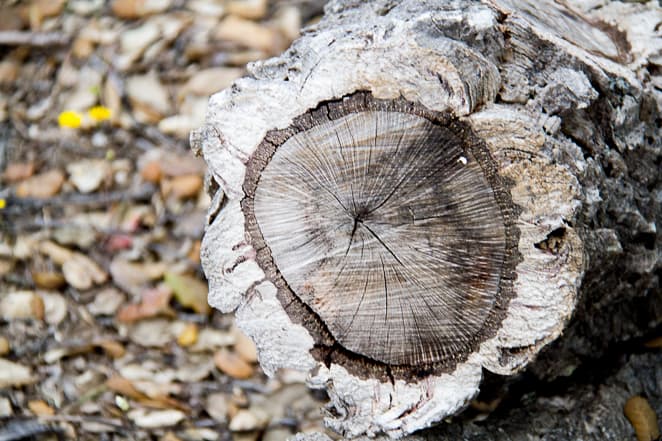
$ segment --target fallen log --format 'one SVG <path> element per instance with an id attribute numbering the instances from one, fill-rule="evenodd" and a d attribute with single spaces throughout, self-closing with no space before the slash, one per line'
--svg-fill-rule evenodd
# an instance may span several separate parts
<path id="1" fill-rule="evenodd" d="M 236 314 L 237 325 L 257 343 L 261 365 L 268 375 L 283 367 L 310 371 L 309 384 L 329 393 L 327 426 L 348 438 L 384 433 L 397 438 L 433 425 L 465 408 L 478 392 L 484 371 L 507 376 L 524 370 L 549 382 L 609 353 L 614 346 L 654 331 L 662 323 L 662 240 L 657 231 L 662 215 L 662 151 L 660 131 L 662 44 L 655 34 L 662 19 L 659 4 L 612 4 L 593 11 L 549 1 L 338 1 L 328 3 L 324 20 L 308 30 L 280 57 L 251 65 L 248 76 L 211 98 L 205 125 L 192 135 L 192 145 L 209 163 L 212 202 L 201 254 L 213 307 Z M 517 414 L 507 427 L 517 427 L 530 414 Z"/>

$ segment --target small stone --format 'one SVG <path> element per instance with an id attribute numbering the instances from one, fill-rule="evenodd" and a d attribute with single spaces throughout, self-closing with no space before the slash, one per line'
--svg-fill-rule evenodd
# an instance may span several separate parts
<path id="1" fill-rule="evenodd" d="M 70 9 L 75 13 L 79 15 L 90 15 L 94 13 L 99 11 L 105 4 L 105 0 L 69 0 L 66 6 Z"/>
<path id="2" fill-rule="evenodd" d="M 119 307 L 126 301 L 125 296 L 116 289 L 114 288 L 106 288 L 95 295 L 93 302 L 87 305 L 87 308 L 90 313 L 94 315 L 114 315 Z"/>
<path id="3" fill-rule="evenodd" d="M 13 411 L 10 400 L 9 399 L 4 397 L 0 397 L 0 418 L 4 418 L 9 417 L 13 415 Z"/>
<path id="4" fill-rule="evenodd" d="M 171 409 L 165 410 L 156 410 L 150 411 L 143 409 L 136 409 L 128 412 L 128 417 L 138 426 L 144 428 L 153 428 L 170 427 L 176 425 L 186 417 L 184 413 L 178 410 Z"/>
<path id="5" fill-rule="evenodd" d="M 68 311 L 67 307 L 67 303 L 64 297 L 58 293 L 43 292 L 39 294 L 43 302 L 44 308 L 44 318 L 45 322 L 51 325 L 57 325 L 65 319 Z"/>
<path id="6" fill-rule="evenodd" d="M 41 400 L 34 400 L 28 402 L 28 406 L 29 410 L 37 416 L 51 416 L 55 414 L 54 409 L 48 405 L 45 401 Z"/>
<path id="7" fill-rule="evenodd" d="M 245 361 L 235 353 L 223 348 L 214 354 L 214 361 L 217 368 L 226 374 L 237 379 L 245 379 L 250 378 L 253 374 L 254 369 L 250 364 Z"/>
<path id="8" fill-rule="evenodd" d="M 213 0 L 190 0 L 187 4 L 187 8 L 197 14 L 210 17 L 219 18 L 224 14 L 225 10 L 223 5 L 218 3 Z"/>
<path id="9" fill-rule="evenodd" d="M 217 441 L 220 437 L 220 433 L 215 430 L 211 429 L 203 428 L 190 428 L 185 430 L 185 438 L 194 441 Z"/>
<path id="10" fill-rule="evenodd" d="M 194 323 L 188 323 L 177 337 L 177 341 L 180 346 L 184 347 L 188 347 L 193 345 L 196 343 L 198 335 L 198 326 Z"/>
<path id="11" fill-rule="evenodd" d="M 193 383 L 202 381 L 211 375 L 214 370 L 213 360 L 209 356 L 205 355 L 206 356 L 193 356 L 188 358 L 188 362 L 180 366 L 175 373 L 175 378 L 182 383 Z"/>
<path id="12" fill-rule="evenodd" d="M 131 327 L 128 334 L 131 341 L 142 346 L 160 348 L 170 343 L 172 336 L 169 331 L 170 327 L 170 321 L 163 319 L 147 319 L 138 322 Z"/>
<path id="13" fill-rule="evenodd" d="M 285 441 L 293 437 L 293 432 L 287 429 L 279 428 L 275 428 L 266 431 L 262 437 L 262 441 Z"/>
<path id="14" fill-rule="evenodd" d="M 244 432 L 264 429 L 269 421 L 269 416 L 263 410 L 253 407 L 248 409 L 240 409 L 232 419 L 229 425 L 229 429 L 234 432 Z"/>
<path id="15" fill-rule="evenodd" d="M 205 409 L 212 418 L 219 423 L 223 424 L 227 423 L 228 418 L 229 400 L 229 396 L 224 393 L 215 393 L 208 396 L 205 403 Z"/>
<path id="16" fill-rule="evenodd" d="M 37 379 L 33 376 L 30 368 L 20 364 L 12 362 L 3 358 L 0 358 L 0 389 L 6 387 L 11 387 L 25 385 L 34 383 Z"/>
<path id="17" fill-rule="evenodd" d="M 51 170 L 47 172 L 33 176 L 32 177 L 22 181 L 16 188 L 16 196 L 25 198 L 30 197 L 43 199 L 51 197 L 59 193 L 62 186 L 65 180 L 64 174 L 58 170 Z"/>
<path id="18" fill-rule="evenodd" d="M 98 189 L 102 182 L 108 178 L 110 173 L 110 164 L 104 160 L 83 160 L 68 165 L 67 170 L 69 174 L 69 179 L 81 193 L 90 193 Z"/>
<path id="19" fill-rule="evenodd" d="M 267 0 L 232 0 L 226 3 L 226 9 L 228 14 L 232 14 L 244 18 L 252 20 L 258 20 L 264 18 L 267 12 L 268 6 Z"/>
<path id="20" fill-rule="evenodd" d="M 10 352 L 10 346 L 9 342 L 6 337 L 0 336 L 0 356 L 4 356 Z"/>
<path id="21" fill-rule="evenodd" d="M 0 315 L 4 320 L 23 319 L 39 319 L 43 318 L 44 310 L 43 300 L 35 293 L 31 291 L 18 291 L 11 292 L 0 299 Z"/>
<path id="22" fill-rule="evenodd" d="M 81 249 L 85 250 L 89 249 L 92 245 L 97 244 L 98 238 L 98 234 L 94 224 L 90 223 L 78 222 L 70 225 L 64 225 L 54 230 L 53 231 L 53 237 L 60 245 L 69 246 L 75 246 Z"/>
<path id="23" fill-rule="evenodd" d="M 191 351 L 198 352 L 202 352 L 213 351 L 219 348 L 233 345 L 236 341 L 234 336 L 228 332 L 209 328 L 203 328 L 199 333 L 197 341 L 190 349 Z"/>

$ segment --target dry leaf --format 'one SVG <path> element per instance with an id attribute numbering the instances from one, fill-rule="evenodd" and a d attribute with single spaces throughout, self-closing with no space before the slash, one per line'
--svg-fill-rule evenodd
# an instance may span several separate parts
<path id="1" fill-rule="evenodd" d="M 188 407 L 176 400 L 166 396 L 161 396 L 149 397 L 137 389 L 131 381 L 118 375 L 116 375 L 106 380 L 106 387 L 112 391 L 132 399 L 148 407 L 160 409 L 178 409 L 184 411 L 188 411 Z"/>
<path id="2" fill-rule="evenodd" d="M 160 179 L 162 174 L 160 165 L 158 161 L 154 160 L 146 163 L 140 170 L 141 176 L 145 181 L 154 183 L 158 183 Z"/>
<path id="3" fill-rule="evenodd" d="M 126 350 L 122 344 L 116 341 L 112 340 L 103 340 L 95 342 L 95 345 L 103 349 L 106 354 L 113 358 L 120 358 L 124 356 L 126 352 Z"/>
<path id="4" fill-rule="evenodd" d="M 208 314 L 212 311 L 207 302 L 208 289 L 206 284 L 194 277 L 186 275 L 181 275 L 169 272 L 164 275 L 164 282 L 173 290 L 175 298 L 182 306 L 191 308 L 196 312 L 202 314 Z"/>
<path id="5" fill-rule="evenodd" d="M 231 331 L 235 335 L 236 341 L 234 349 L 241 358 L 245 361 L 251 363 L 257 362 L 257 349 L 252 339 L 247 336 L 236 327 Z"/>
<path id="6" fill-rule="evenodd" d="M 214 361 L 217 368 L 231 377 L 238 379 L 245 379 L 250 378 L 253 374 L 253 367 L 235 353 L 223 348 L 214 354 Z"/>
<path id="7" fill-rule="evenodd" d="M 116 285 L 125 291 L 132 294 L 137 295 L 141 294 L 142 289 L 150 282 L 162 277 L 166 269 L 165 263 L 159 262 L 150 263 L 130 262 L 121 258 L 115 258 L 111 263 L 109 268 L 112 278 Z"/>
<path id="8" fill-rule="evenodd" d="M 37 416 L 51 416 L 55 414 L 54 409 L 50 406 L 43 400 L 34 400 L 28 402 L 28 409 L 32 412 Z"/>
<path id="9" fill-rule="evenodd" d="M 121 308 L 117 314 L 117 320 L 124 323 L 131 323 L 139 320 L 156 316 L 162 314 L 173 316 L 174 314 L 169 305 L 170 300 L 172 296 L 172 292 L 167 286 L 160 286 L 156 288 L 143 291 L 141 303 L 127 305 Z"/>
<path id="10" fill-rule="evenodd" d="M 226 3 L 227 13 L 239 16 L 246 19 L 257 20 L 264 18 L 267 12 L 268 6 L 267 0 L 233 0 Z"/>
<path id="11" fill-rule="evenodd" d="M 240 409 L 232 419 L 228 427 L 232 432 L 244 432 L 264 429 L 269 421 L 269 415 L 260 409 L 256 408 L 252 408 L 248 409 Z"/>
<path id="12" fill-rule="evenodd" d="M 660 434 L 659 425 L 656 414 L 647 400 L 640 396 L 631 396 L 625 404 L 623 412 L 634 428 L 638 441 L 652 441 L 659 440 Z"/>
<path id="13" fill-rule="evenodd" d="M 199 240 L 195 240 L 197 241 L 194 241 L 189 252 L 188 251 L 187 257 L 192 261 L 198 264 L 202 261 L 200 259 L 201 241 Z"/>
<path id="14" fill-rule="evenodd" d="M 88 257 L 80 253 L 73 253 L 72 257 L 65 262 L 62 266 L 63 275 L 68 284 L 79 290 L 86 290 L 90 288 L 95 284 L 99 284 L 104 283 L 107 279 L 107 274 L 92 260 Z"/>
<path id="15" fill-rule="evenodd" d="M 93 159 L 80 161 L 70 164 L 66 168 L 69 174 L 69 178 L 79 192 L 84 193 L 90 193 L 98 189 L 101 184 L 110 176 L 111 168 L 110 164 L 104 160 L 95 160 Z"/>
<path id="16" fill-rule="evenodd" d="M 194 197 L 197 196 L 203 185 L 203 180 L 201 176 L 197 175 L 182 175 L 184 176 L 179 176 L 167 181 L 162 181 L 161 191 L 165 196 L 172 195 L 181 199 Z"/>
<path id="17" fill-rule="evenodd" d="M 217 26 L 214 36 L 216 39 L 234 42 L 246 47 L 264 51 L 270 53 L 274 53 L 283 48 L 284 44 L 282 36 L 277 32 L 269 28 L 249 20 L 242 19 L 236 16 L 228 16 Z"/>
<path id="18" fill-rule="evenodd" d="M 57 289 L 65 285 L 66 283 L 64 276 L 60 273 L 53 271 L 34 271 L 34 269 L 31 273 L 32 278 L 35 284 L 38 288 L 49 289 Z"/>
<path id="19" fill-rule="evenodd" d="M 35 167 L 33 162 L 29 162 L 25 163 L 12 163 L 8 164 L 4 172 L 3 177 L 4 181 L 11 183 L 26 179 L 30 177 L 34 174 Z M 0 83 L 2 82 L 0 79 Z"/>
<path id="20" fill-rule="evenodd" d="M 0 356 L 4 356 L 10 352 L 10 347 L 9 342 L 5 337 L 1 336 L 0 337 Z"/>
<path id="21" fill-rule="evenodd" d="M 52 170 L 41 174 L 33 176 L 20 182 L 16 189 L 16 196 L 24 198 L 30 197 L 37 198 L 48 198 L 58 194 L 65 180 L 64 174 L 58 170 Z"/>
<path id="22" fill-rule="evenodd" d="M 39 244 L 39 251 L 43 254 L 47 255 L 52 261 L 59 265 L 63 265 L 67 261 L 72 258 L 73 252 L 66 248 L 56 244 L 50 241 L 44 241 Z"/>
<path id="23" fill-rule="evenodd" d="M 171 0 L 115 0 L 112 4 L 112 10 L 115 15 L 121 18 L 129 19 L 133 19 L 152 14 L 165 11 L 171 4 Z"/>

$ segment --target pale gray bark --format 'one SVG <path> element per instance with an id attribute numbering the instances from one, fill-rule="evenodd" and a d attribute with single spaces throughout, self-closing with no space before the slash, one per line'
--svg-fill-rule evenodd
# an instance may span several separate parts
<path id="1" fill-rule="evenodd" d="M 662 234 L 662 146 L 660 109 L 662 105 L 662 39 L 658 36 L 662 13 L 658 3 L 576 2 L 570 8 L 551 1 L 490 0 L 480 3 L 459 0 L 362 2 L 358 1 L 331 1 L 322 20 L 280 57 L 251 66 L 251 78 L 239 80 L 232 88 L 212 97 L 205 126 L 191 138 L 210 166 L 214 199 L 203 251 L 203 263 L 210 282 L 210 303 L 223 311 L 237 311 L 238 325 L 256 340 L 266 373 L 285 367 L 316 370 L 310 382 L 329 391 L 334 416 L 328 419 L 329 426 L 347 437 L 385 433 L 396 438 L 431 425 L 462 410 L 477 393 L 483 369 L 502 375 L 517 373 L 528 365 L 526 373 L 510 379 L 489 377 L 491 385 L 502 385 L 503 404 L 483 422 L 471 422 L 466 412 L 423 439 L 622 439 L 633 432 L 620 411 L 628 394 L 645 394 L 659 413 L 662 409 L 660 353 L 627 357 L 614 354 L 633 351 L 662 324 Z M 315 341 L 306 329 L 292 323 L 276 296 L 277 289 L 265 276 L 246 237 L 241 203 L 247 163 L 268 131 L 285 129 L 299 116 L 325 102 L 339 100 L 358 91 L 369 91 L 378 99 L 404 99 L 438 112 L 450 112 L 466 123 L 487 146 L 501 176 L 513 184 L 509 192 L 518 208 L 519 254 L 515 292 L 500 331 L 451 372 L 411 382 L 385 382 L 353 375 L 340 365 L 323 366 L 311 354 Z"/>

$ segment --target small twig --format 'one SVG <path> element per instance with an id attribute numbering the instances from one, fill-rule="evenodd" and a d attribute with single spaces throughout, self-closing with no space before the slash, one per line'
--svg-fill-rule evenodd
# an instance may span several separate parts
<path id="1" fill-rule="evenodd" d="M 125 429 L 127 428 L 123 421 L 119 419 L 94 416 L 74 415 L 54 415 L 50 416 L 43 416 L 39 418 L 43 421 L 52 422 L 65 422 L 77 424 L 80 424 L 88 422 L 92 422 L 109 426 L 119 430 Z"/>
<path id="2" fill-rule="evenodd" d="M 69 44 L 70 40 L 70 37 L 58 32 L 39 32 L 17 31 L 0 31 L 0 45 L 5 45 L 12 46 L 23 45 L 44 47 L 47 46 L 61 46 Z"/>
<path id="3" fill-rule="evenodd" d="M 72 205 L 93 207 L 106 205 L 114 202 L 125 201 L 143 201 L 148 200 L 159 190 L 152 184 L 143 184 L 132 192 L 123 191 L 105 192 L 100 192 L 89 194 L 71 193 L 49 198 L 40 199 L 36 198 L 23 198 L 12 196 L 6 197 L 6 207 L 4 211 L 11 214 L 13 211 L 34 210 L 38 210 L 47 206 L 54 207 L 59 207 Z"/>

